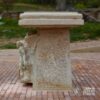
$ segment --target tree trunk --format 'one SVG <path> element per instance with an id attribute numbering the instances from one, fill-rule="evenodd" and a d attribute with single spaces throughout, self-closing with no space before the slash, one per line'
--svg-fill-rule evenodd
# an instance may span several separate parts
<path id="1" fill-rule="evenodd" d="M 61 11 L 67 10 L 66 9 L 66 0 L 56 0 L 56 6 L 57 4 L 56 9 L 56 10 Z"/>

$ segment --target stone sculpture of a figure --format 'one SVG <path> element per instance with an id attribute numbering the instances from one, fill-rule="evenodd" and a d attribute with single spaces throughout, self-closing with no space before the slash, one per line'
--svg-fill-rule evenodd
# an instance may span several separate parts
<path id="1" fill-rule="evenodd" d="M 31 54 L 30 49 L 30 47 L 29 49 L 27 44 L 23 39 L 22 41 L 18 41 L 17 44 L 18 48 L 19 46 L 20 61 L 19 65 L 20 75 L 21 81 L 24 83 L 30 83 L 31 81 L 31 76 L 32 66 L 31 62 L 29 58 L 30 58 L 30 52 Z"/>
<path id="2" fill-rule="evenodd" d="M 21 82 L 24 83 L 32 83 L 32 71 L 33 69 L 32 64 L 33 60 L 32 62 L 31 59 L 33 56 L 31 55 L 34 55 L 35 50 L 37 42 L 38 38 L 37 40 L 37 35 L 35 34 L 28 33 L 24 40 L 18 41 L 17 44 L 18 49 L 19 47 L 20 61 L 19 66 L 20 74 Z M 31 46 L 30 41 L 32 42 L 33 41 L 32 45 L 34 46 Z"/>

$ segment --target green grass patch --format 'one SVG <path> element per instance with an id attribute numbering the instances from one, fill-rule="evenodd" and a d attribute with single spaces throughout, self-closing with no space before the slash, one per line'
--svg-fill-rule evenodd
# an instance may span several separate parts
<path id="1" fill-rule="evenodd" d="M 17 27 L 13 26 L 7 26 L 3 27 L 4 26 L 0 27 L 0 37 L 5 39 L 8 38 L 6 39 L 17 38 L 24 37 L 27 31 L 27 30 L 24 29 L 16 26 Z"/>
<path id="2" fill-rule="evenodd" d="M 87 23 L 89 22 L 85 23 L 85 25 L 75 28 L 71 29 L 71 41 L 74 42 L 72 41 L 77 41 L 90 40 L 95 40 L 99 38 L 100 38 L 100 23 L 89 23 L 91 22 Z"/>
<path id="3" fill-rule="evenodd" d="M 0 38 L 10 39 L 13 38 L 17 38 L 24 37 L 26 33 L 28 30 L 19 26 L 18 25 L 18 21 L 14 19 L 3 19 L 0 21 L 4 23 L 4 24 L 0 26 Z"/>
<path id="4" fill-rule="evenodd" d="M 95 40 L 99 38 L 100 38 L 100 23 L 87 23 L 89 22 L 85 23 L 85 25 L 79 27 L 73 28 L 71 30 L 71 34 L 70 39 L 71 37 L 71 42 L 78 41 L 91 40 Z M 0 39 L 6 39 L 7 41 L 11 39 L 18 38 L 16 39 L 23 38 L 24 38 L 26 34 L 29 30 L 25 28 L 23 28 L 18 25 L 18 21 L 14 19 L 4 19 L 0 20 L 0 22 L 2 22 L 5 24 L 1 25 L 0 26 Z M 14 43 L 9 43 L 8 41 L 8 45 L 6 42 L 6 44 L 2 44 L 0 47 L 2 49 L 7 49 L 5 48 L 10 49 L 14 49 L 16 48 L 16 44 Z"/>
<path id="5" fill-rule="evenodd" d="M 9 44 L 1 45 L 0 44 L 0 49 L 16 49 L 16 47 L 17 49 L 16 44 L 12 43 L 7 43 Z"/>

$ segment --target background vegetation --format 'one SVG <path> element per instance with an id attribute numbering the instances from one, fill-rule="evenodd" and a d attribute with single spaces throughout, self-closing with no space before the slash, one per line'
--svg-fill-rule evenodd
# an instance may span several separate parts
<path id="1" fill-rule="evenodd" d="M 49 6 L 51 9 L 52 7 L 57 10 L 65 10 L 66 8 L 70 8 L 72 7 L 78 9 L 94 8 L 100 7 L 100 0 L 0 0 L 0 10 L 2 11 L 7 10 L 5 11 L 13 10 L 14 10 L 14 9 L 19 11 L 19 9 L 18 7 L 22 7 L 20 10 L 22 10 L 22 8 L 24 9 L 24 8 L 26 9 L 27 7 L 27 10 L 33 10 L 35 9 L 33 8 L 38 8 L 34 10 L 38 10 L 40 7 L 41 9 L 41 4 L 43 8 L 49 8 L 46 6 L 50 5 Z M 17 9 L 14 8 L 16 8 L 17 6 Z M 29 9 L 30 8 L 32 9 Z"/>
<path id="2" fill-rule="evenodd" d="M 33 11 L 46 11 L 63 10 L 69 10 L 73 8 L 76 9 L 96 8 L 99 8 L 100 6 L 100 0 L 0 0 L 0 10 L 1 14 L 5 12 L 16 12 Z M 7 18 L 4 18 L 0 19 L 0 48 L 2 49 L 9 48 L 7 49 L 16 48 L 16 41 L 21 39 L 25 37 L 25 35 L 28 31 L 28 29 L 23 28 L 19 26 L 18 25 L 18 19 Z M 71 42 L 80 41 L 89 40 L 100 39 L 100 23 L 92 22 L 85 22 L 85 24 L 86 25 L 71 29 Z"/>
<path id="3" fill-rule="evenodd" d="M 9 49 L 16 48 L 16 41 L 21 39 L 25 37 L 26 34 L 29 30 L 25 28 L 23 28 L 19 26 L 18 25 L 18 21 L 14 19 L 4 19 L 0 20 L 0 21 L 5 23 L 1 26 L 0 27 L 0 39 L 2 40 L 6 40 L 6 42 L 2 44 L 1 42 L 0 48 L 3 49 L 7 48 Z M 90 40 L 92 39 L 93 40 L 99 39 L 100 37 L 100 24 L 98 23 L 94 23 L 86 22 L 84 26 L 82 26 L 75 28 L 71 29 L 71 42 L 79 41 Z"/>

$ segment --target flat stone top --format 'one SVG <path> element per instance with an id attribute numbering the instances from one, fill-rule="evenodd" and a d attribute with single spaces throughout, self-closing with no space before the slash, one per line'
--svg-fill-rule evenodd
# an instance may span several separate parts
<path id="1" fill-rule="evenodd" d="M 36 27 L 41 27 L 39 28 L 44 27 L 68 27 L 73 26 L 82 25 L 84 24 L 84 20 L 82 18 L 82 14 L 75 12 L 25 12 L 20 15 L 19 25 L 26 27 L 33 27 L 31 26 Z"/>
<path id="2" fill-rule="evenodd" d="M 45 18 L 50 19 L 82 19 L 82 14 L 80 14 L 76 12 L 24 12 L 26 13 L 22 13 L 20 16 L 21 19 L 30 19 L 28 18 L 33 19 Z"/>

